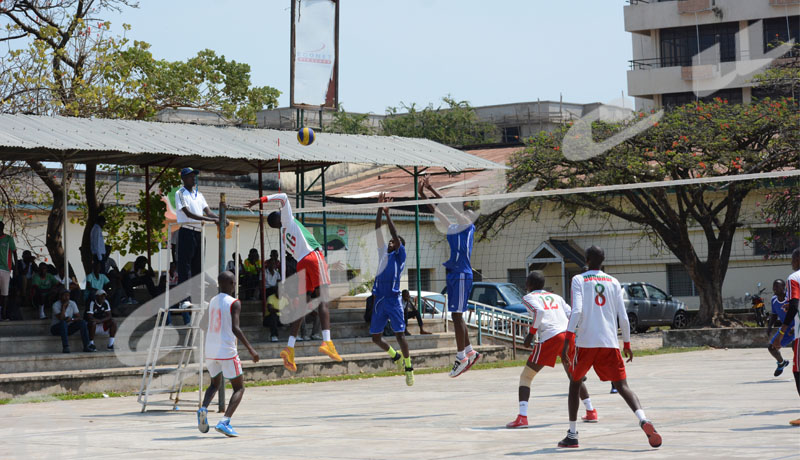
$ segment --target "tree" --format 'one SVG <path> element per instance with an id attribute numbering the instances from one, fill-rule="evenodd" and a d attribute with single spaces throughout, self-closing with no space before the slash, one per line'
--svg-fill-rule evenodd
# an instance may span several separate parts
<path id="1" fill-rule="evenodd" d="M 763 101 L 748 105 L 732 105 L 720 99 L 707 103 L 689 104 L 667 113 L 649 129 L 617 145 L 601 155 L 582 161 L 568 161 L 561 150 L 562 142 L 570 127 L 565 126 L 553 133 L 541 133 L 532 139 L 525 150 L 513 157 L 507 177 L 510 188 L 514 189 L 539 178 L 537 189 L 566 189 L 582 186 L 629 184 L 770 171 L 797 166 L 800 118 L 795 104 L 791 100 Z M 722 289 L 733 244 L 734 233 L 739 226 L 742 202 L 759 184 L 753 181 L 741 181 L 723 184 L 698 184 L 668 188 L 627 189 L 611 193 L 569 194 L 547 198 L 566 214 L 587 210 L 598 215 L 613 216 L 638 225 L 659 241 L 680 260 L 694 282 L 700 298 L 697 324 L 718 326 L 724 324 Z M 526 198 L 489 215 L 480 224 L 486 236 L 487 228 L 496 230 L 538 206 L 538 201 Z M 593 123 L 592 141 L 607 139 L 631 125 L 632 122 L 619 124 Z M 698 226 L 703 232 L 703 243 L 696 246 L 689 233 Z"/>
<path id="2" fill-rule="evenodd" d="M 419 111 L 415 103 L 408 105 L 401 103 L 401 109 L 407 113 L 401 113 L 397 107 L 387 107 L 387 117 L 381 122 L 383 135 L 391 135 L 429 139 L 446 145 L 457 146 L 472 145 L 490 143 L 496 140 L 497 129 L 493 124 L 479 121 L 473 107 L 466 101 L 458 101 L 449 96 L 441 98 L 446 107 L 435 108 L 431 104 Z"/>
<path id="3" fill-rule="evenodd" d="M 207 49 L 184 62 L 157 60 L 153 57 L 146 42 L 110 35 L 110 24 L 101 15 L 137 5 L 129 0 L 21 0 L 0 2 L 0 17 L 8 20 L 1 42 L 9 42 L 8 50 L 0 63 L 0 111 L 7 113 L 137 119 L 149 119 L 164 108 L 189 107 L 215 111 L 246 124 L 253 124 L 258 110 L 275 107 L 280 91 L 270 87 L 255 87 L 251 85 L 248 65 L 229 60 Z M 40 162 L 29 162 L 29 166 L 47 186 L 53 196 L 51 212 L 48 221 L 46 245 L 55 264 L 62 264 L 64 251 L 61 242 L 61 230 L 64 220 L 62 195 L 72 182 L 73 168 L 68 168 L 66 176 L 58 180 Z M 95 187 L 98 163 L 86 164 L 85 211 L 85 228 L 81 250 L 85 268 L 89 270 L 89 234 L 101 210 L 102 201 L 98 201 Z"/>
<path id="4" fill-rule="evenodd" d="M 368 135 L 373 133 L 372 128 L 368 125 L 369 114 L 359 114 L 346 112 L 340 104 L 338 111 L 333 113 L 333 120 L 331 124 L 327 129 L 328 132 L 343 134 L 351 134 Z"/>

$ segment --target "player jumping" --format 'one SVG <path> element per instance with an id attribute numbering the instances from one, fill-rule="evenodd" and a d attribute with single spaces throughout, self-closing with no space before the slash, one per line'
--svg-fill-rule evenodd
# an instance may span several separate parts
<path id="1" fill-rule="evenodd" d="M 198 428 L 202 433 L 207 433 L 209 429 L 208 420 L 208 407 L 217 391 L 224 383 L 223 378 L 230 380 L 234 391 L 227 406 L 224 416 L 215 427 L 217 431 L 229 437 L 235 437 L 239 435 L 230 425 L 230 420 L 242 399 L 244 391 L 242 368 L 237 349 L 237 339 L 245 346 L 255 362 L 259 362 L 259 357 L 240 329 L 241 302 L 232 296 L 235 291 L 236 279 L 232 272 L 226 271 L 219 274 L 218 281 L 220 293 L 209 302 L 209 319 L 205 342 L 206 365 L 211 378 L 210 386 L 206 390 L 202 406 L 197 412 Z"/>
<path id="2" fill-rule="evenodd" d="M 405 325 L 404 310 L 400 298 L 400 279 L 405 265 L 406 257 L 405 240 L 399 236 L 389 214 L 389 208 L 378 208 L 375 227 L 376 231 L 377 246 L 380 253 L 380 261 L 377 275 L 373 284 L 372 293 L 374 297 L 374 304 L 370 327 L 370 332 L 373 342 L 386 352 L 397 365 L 399 369 L 405 372 L 406 384 L 411 387 L 414 383 L 413 369 L 411 362 L 409 347 L 405 335 Z M 389 319 L 392 329 L 401 348 L 402 354 L 397 352 L 381 337 L 386 324 Z M 388 246 L 383 241 L 381 214 L 385 214 L 391 236 Z M 388 201 L 383 193 L 379 197 L 379 202 L 383 203 Z"/>
<path id="3" fill-rule="evenodd" d="M 800 248 L 796 248 L 792 253 L 791 266 L 794 271 L 788 278 L 786 284 L 786 297 L 788 300 L 788 306 L 783 323 L 778 333 L 772 343 L 773 348 L 780 350 L 782 341 L 781 338 L 786 335 L 792 321 L 794 322 L 794 335 L 795 339 L 792 343 L 793 351 L 793 374 L 796 384 L 797 391 L 800 396 L 800 313 L 798 313 L 798 304 L 800 301 Z M 791 420 L 789 425 L 800 426 L 800 419 Z"/>
<path id="4" fill-rule="evenodd" d="M 247 206 L 251 207 L 259 203 L 277 202 L 281 204 L 280 211 L 276 211 L 269 214 L 267 220 L 269 226 L 281 230 L 281 245 L 285 247 L 283 253 L 291 255 L 297 262 L 297 274 L 302 277 L 300 284 L 302 287 L 304 278 L 305 289 L 298 293 L 301 297 L 305 296 L 306 302 L 310 303 L 319 299 L 318 311 L 321 323 L 323 344 L 319 347 L 319 351 L 336 361 L 342 361 L 331 339 L 329 307 L 328 308 L 330 278 L 327 264 L 321 250 L 321 246 L 304 225 L 294 218 L 286 193 L 278 193 L 250 201 Z M 297 368 L 295 361 L 295 349 L 296 337 L 303 322 L 303 316 L 291 323 L 290 334 L 287 346 L 280 354 L 286 368 L 291 372 L 296 372 Z M 286 280 L 284 265 L 282 263 L 281 279 Z"/>
<path id="5" fill-rule="evenodd" d="M 529 293 L 523 297 L 523 301 L 533 318 L 533 323 L 528 334 L 525 339 L 525 346 L 529 347 L 534 335 L 538 331 L 541 339 L 536 343 L 520 377 L 519 390 L 519 414 L 515 420 L 507 424 L 506 428 L 516 428 L 528 426 L 527 414 L 531 383 L 533 379 L 545 366 L 554 367 L 557 358 L 564 348 L 567 327 L 571 308 L 562 297 L 544 290 L 545 279 L 542 273 L 538 271 L 533 271 L 526 277 L 526 289 Z M 580 396 L 586 408 L 586 415 L 581 419 L 587 422 L 598 422 L 597 412 L 592 406 L 588 391 L 585 385 L 580 384 Z M 571 338 L 568 348 L 569 356 L 562 356 L 562 364 L 569 377 L 568 363 L 574 352 L 574 338 Z"/>
<path id="6" fill-rule="evenodd" d="M 779 327 L 785 319 L 788 306 L 786 299 L 786 284 L 782 279 L 778 279 L 773 282 L 773 290 L 774 294 L 771 300 L 771 306 L 772 312 L 768 320 L 767 336 L 770 336 L 774 325 Z M 776 332 L 776 334 L 771 338 L 768 350 L 773 357 L 777 360 L 777 367 L 774 373 L 775 378 L 779 376 L 783 373 L 784 368 L 790 364 L 789 360 L 784 360 L 779 350 L 775 348 L 772 344 L 778 336 L 780 332 Z M 795 339 L 794 330 L 794 321 L 792 321 L 788 329 L 780 341 L 781 347 L 790 346 Z"/>
<path id="7" fill-rule="evenodd" d="M 456 337 L 457 353 L 455 362 L 449 376 L 453 378 L 457 377 L 471 368 L 480 359 L 480 354 L 472 348 L 466 323 L 462 317 L 468 306 L 468 299 L 472 288 L 473 277 L 470 259 L 473 246 L 473 239 L 475 228 L 473 224 L 474 219 L 470 211 L 459 212 L 450 203 L 444 203 L 440 205 L 451 215 L 455 216 L 456 223 L 451 222 L 438 206 L 433 206 L 435 216 L 442 222 L 447 225 L 447 233 L 446 237 L 450 248 L 450 259 L 443 264 L 446 269 L 446 288 L 448 303 L 448 310 L 451 314 Z M 423 198 L 427 198 L 426 189 L 437 199 L 443 196 L 429 183 L 429 178 L 425 177 L 421 181 L 419 187 L 419 193 Z"/>
<path id="8" fill-rule="evenodd" d="M 623 292 L 618 280 L 602 271 L 601 267 L 604 260 L 604 251 L 595 245 L 586 250 L 586 256 L 588 271 L 573 277 L 571 288 L 573 306 L 567 329 L 567 339 L 575 338 L 576 352 L 570 366 L 571 379 L 569 389 L 568 409 L 570 426 L 566 437 L 558 443 L 558 447 L 578 448 L 577 415 L 579 404 L 579 393 L 583 378 L 590 368 L 594 367 L 595 372 L 602 381 L 612 381 L 614 386 L 625 401 L 634 412 L 639 421 L 639 425 L 646 434 L 651 447 L 659 447 L 663 441 L 652 424 L 646 417 L 637 397 L 627 384 L 625 366 L 619 350 L 617 328 L 621 328 L 624 345 L 623 350 L 630 363 L 633 359 L 633 353 L 630 347 L 630 328 L 624 304 Z M 562 356 L 568 353 L 569 341 L 565 341 Z"/>

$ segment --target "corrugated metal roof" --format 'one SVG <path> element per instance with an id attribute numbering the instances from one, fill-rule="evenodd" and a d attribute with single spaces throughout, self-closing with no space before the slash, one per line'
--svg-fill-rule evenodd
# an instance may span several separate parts
<path id="1" fill-rule="evenodd" d="M 78 163 L 93 161 L 110 164 L 180 166 L 188 164 L 201 169 L 224 171 L 253 171 L 260 160 L 266 171 L 275 170 L 280 153 L 281 169 L 290 170 L 301 164 L 306 168 L 318 165 L 341 163 L 433 167 L 443 167 L 452 171 L 471 169 L 500 169 L 504 166 L 428 140 L 387 136 L 372 136 L 317 133 L 315 143 L 308 147 L 299 144 L 293 131 L 120 120 L 0 114 L 0 159 L 12 160 L 66 161 Z"/>

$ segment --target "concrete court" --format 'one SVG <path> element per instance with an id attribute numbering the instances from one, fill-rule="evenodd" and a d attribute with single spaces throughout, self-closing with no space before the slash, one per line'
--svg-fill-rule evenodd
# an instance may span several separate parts
<path id="1" fill-rule="evenodd" d="M 588 383 L 594 405 L 599 410 L 600 424 L 579 424 L 581 449 L 562 450 L 554 447 L 567 431 L 566 380 L 562 369 L 546 369 L 534 379 L 528 429 L 508 430 L 502 427 L 516 416 L 519 368 L 471 371 L 453 381 L 446 374 L 420 375 L 414 388 L 407 388 L 401 376 L 356 381 L 249 388 L 232 424 L 242 436 L 231 440 L 212 430 L 205 435 L 197 432 L 194 411 L 140 413 L 135 397 L 6 405 L 0 407 L 0 459 L 73 458 L 201 459 L 210 458 L 464 459 L 515 458 L 800 458 L 800 427 L 789 427 L 788 420 L 800 417 L 800 402 L 790 372 L 773 379 L 774 362 L 765 350 L 747 349 L 743 350 L 718 350 L 640 357 L 628 366 L 628 380 L 665 440 L 661 449 L 651 449 L 635 418 L 619 396 L 609 394 L 609 384 L 600 382 L 591 372 Z M 213 427 L 221 415 L 212 412 L 209 420 Z"/>

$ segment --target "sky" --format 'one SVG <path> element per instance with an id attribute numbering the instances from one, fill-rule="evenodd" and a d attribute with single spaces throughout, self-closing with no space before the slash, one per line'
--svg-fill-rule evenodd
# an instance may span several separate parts
<path id="1" fill-rule="evenodd" d="M 510 0 L 341 0 L 340 25 L 339 101 L 347 111 L 384 114 L 386 107 L 415 102 L 419 105 L 438 104 L 445 94 L 477 106 L 540 100 L 558 100 L 561 94 L 565 101 L 582 103 L 601 102 L 618 104 L 626 85 L 626 72 L 631 55 L 631 37 L 623 28 L 623 0 L 574 0 L 568 1 Z M 289 105 L 289 73 L 290 0 L 139 0 L 139 9 L 127 9 L 108 17 L 117 28 L 124 22 L 133 26 L 127 37 L 151 43 L 155 58 L 184 61 L 206 47 L 233 60 L 250 64 L 252 82 L 256 85 L 269 85 L 281 90 L 280 107 Z M 632 106 L 632 99 L 627 98 L 625 106 Z"/>

